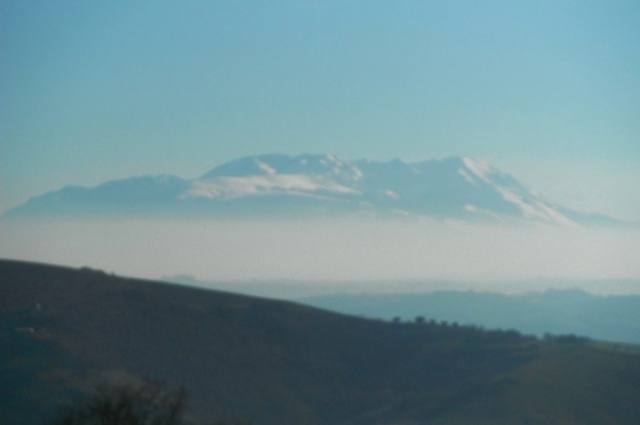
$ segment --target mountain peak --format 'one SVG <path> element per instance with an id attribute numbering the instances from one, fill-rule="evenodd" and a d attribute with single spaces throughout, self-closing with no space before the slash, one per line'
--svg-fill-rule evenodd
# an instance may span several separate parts
<path id="1" fill-rule="evenodd" d="M 397 159 L 387 162 L 365 160 L 347 161 L 331 154 L 303 154 L 299 155 L 267 154 L 240 158 L 217 166 L 199 178 L 190 180 L 170 176 L 133 178 L 105 183 L 93 188 L 64 189 L 39 196 L 8 212 L 7 216 L 62 214 L 127 214 L 131 212 L 146 214 L 228 215 L 232 217 L 245 216 L 277 215 L 283 212 L 296 215 L 344 213 L 366 213 L 425 216 L 446 219 L 450 218 L 471 221 L 536 221 L 574 226 L 585 216 L 549 203 L 510 175 L 498 170 L 483 160 L 466 156 L 455 156 L 420 162 L 407 162 Z"/>

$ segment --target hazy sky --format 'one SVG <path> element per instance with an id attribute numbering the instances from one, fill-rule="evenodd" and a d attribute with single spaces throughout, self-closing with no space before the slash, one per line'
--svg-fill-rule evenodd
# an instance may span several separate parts
<path id="1" fill-rule="evenodd" d="M 640 1 L 453 1 L 322 1 L 50 1 L 3 0 L 0 7 L 0 212 L 31 197 L 70 184 L 90 185 L 134 175 L 165 173 L 197 178 L 216 165 L 241 156 L 268 153 L 333 153 L 346 159 L 419 160 L 462 154 L 483 158 L 565 206 L 640 221 Z M 545 286 L 551 278 L 582 279 L 633 278 L 629 287 L 593 287 L 598 292 L 640 292 L 640 231 L 539 228 L 507 229 L 450 223 L 443 226 L 428 220 L 409 223 L 357 222 L 260 223 L 172 222 L 123 223 L 103 222 L 0 223 L 0 256 L 61 264 L 97 267 L 120 274 L 153 277 L 183 273 L 206 279 L 282 279 L 304 280 L 447 279 L 480 283 L 526 278 Z"/>
<path id="2" fill-rule="evenodd" d="M 263 153 L 334 153 L 346 159 L 360 158 L 421 160 L 455 154 L 482 157 L 560 203 L 640 220 L 640 5 L 639 1 L 453 1 L 333 1 L 329 0 L 249 1 L 41 1 L 3 0 L 0 5 L 0 212 L 35 195 L 70 184 L 90 185 L 133 175 L 166 173 L 195 178 L 216 165 L 240 156 Z"/>

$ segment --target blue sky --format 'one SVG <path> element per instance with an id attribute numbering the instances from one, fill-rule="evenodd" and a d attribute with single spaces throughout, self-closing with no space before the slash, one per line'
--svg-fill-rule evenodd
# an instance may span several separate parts
<path id="1" fill-rule="evenodd" d="M 240 156 L 270 152 L 292 153 L 334 153 L 347 159 L 359 158 L 420 160 L 458 154 L 482 157 L 557 201 L 574 207 L 640 220 L 640 8 L 638 1 L 260 1 L 75 1 L 35 2 L 7 0 L 0 2 L 0 212 L 32 196 L 70 184 L 90 185 L 131 175 L 167 173 L 194 178 L 218 164 Z"/>

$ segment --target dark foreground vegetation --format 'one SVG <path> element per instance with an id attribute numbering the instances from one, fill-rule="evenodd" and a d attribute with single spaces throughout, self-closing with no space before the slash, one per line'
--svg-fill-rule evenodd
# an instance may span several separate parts
<path id="1" fill-rule="evenodd" d="M 74 401 L 60 406 L 58 413 L 48 422 L 52 425 L 196 425 L 184 417 L 187 397 L 184 389 L 173 390 L 167 389 L 161 382 L 142 382 L 136 384 L 126 383 L 116 384 L 111 386 L 101 385 L 91 394 L 85 394 L 83 399 Z M 248 425 L 251 423 L 230 419 L 219 419 L 206 425 Z"/>
<path id="2" fill-rule="evenodd" d="M 211 424 L 220 423 L 349 425 L 402 424 L 640 424 L 640 354 L 580 338 L 550 337 L 540 340 L 511 331 L 486 331 L 473 327 L 419 320 L 410 323 L 366 320 L 289 303 L 112 276 L 90 269 L 79 270 L 0 260 L 0 424 L 44 424 L 64 419 L 64 411 L 82 415 L 95 397 L 95 388 L 139 388 L 146 379 L 162 379 L 168 388 L 186 388 L 189 403 L 179 405 L 181 418 L 187 423 Z"/>

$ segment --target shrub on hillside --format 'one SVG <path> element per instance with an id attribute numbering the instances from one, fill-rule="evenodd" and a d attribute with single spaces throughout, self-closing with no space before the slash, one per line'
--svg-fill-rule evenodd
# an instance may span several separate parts
<path id="1" fill-rule="evenodd" d="M 138 385 L 124 384 L 113 386 L 99 386 L 94 393 L 82 401 L 62 407 L 59 413 L 49 424 L 54 425 L 197 425 L 184 419 L 184 413 L 186 405 L 186 393 L 184 389 L 169 390 L 161 383 L 146 382 Z M 214 421 L 211 425 L 249 425 L 245 423 L 235 421 Z"/>

